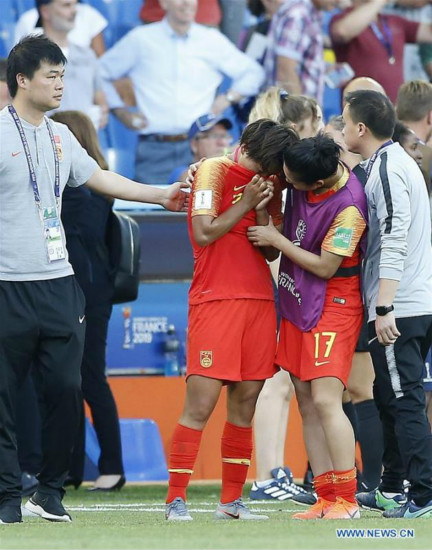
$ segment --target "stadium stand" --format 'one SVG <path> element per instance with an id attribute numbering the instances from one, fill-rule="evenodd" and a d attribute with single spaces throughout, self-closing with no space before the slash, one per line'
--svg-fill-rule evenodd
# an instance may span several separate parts
<path id="1" fill-rule="evenodd" d="M 10 50 L 13 45 L 14 29 L 17 16 L 17 12 L 14 0 L 2 0 L 0 24 L 0 57 L 7 57 Z"/>

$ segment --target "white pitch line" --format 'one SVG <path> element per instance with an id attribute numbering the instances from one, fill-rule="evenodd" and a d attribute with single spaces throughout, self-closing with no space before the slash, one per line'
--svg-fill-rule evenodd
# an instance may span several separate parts
<path id="1" fill-rule="evenodd" d="M 118 507 L 98 506 L 86 506 L 72 507 L 68 506 L 67 509 L 74 512 L 159 512 L 163 513 L 165 511 L 165 507 L 138 507 L 132 508 L 128 507 L 127 509 Z M 193 513 L 214 513 L 216 506 L 214 506 L 211 510 L 202 508 L 189 508 L 189 511 Z M 256 508 L 254 507 L 252 511 L 257 512 L 261 512 L 274 513 L 278 511 L 273 509 L 263 508 Z M 284 509 L 283 512 L 296 512 L 297 510 Z"/>
<path id="2" fill-rule="evenodd" d="M 137 503 L 109 503 L 93 504 L 89 506 L 93 508 L 101 507 L 124 508 L 130 508 L 148 506 L 164 506 L 164 503 L 158 502 L 141 502 Z M 280 506 L 284 505 L 287 501 L 283 502 L 275 501 L 267 501 L 256 501 L 253 503 L 248 502 L 248 505 L 255 509 L 255 505 L 259 503 L 260 504 L 271 505 Z M 216 507 L 218 502 L 217 501 L 211 502 L 207 501 L 205 502 L 194 502 L 193 505 L 199 506 L 203 506 Z M 74 506 L 77 510 L 81 506 L 87 506 L 84 504 L 79 504 Z"/>

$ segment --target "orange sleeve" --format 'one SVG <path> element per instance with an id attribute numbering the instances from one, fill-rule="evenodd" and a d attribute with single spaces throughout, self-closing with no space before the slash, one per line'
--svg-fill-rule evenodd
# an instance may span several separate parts
<path id="1" fill-rule="evenodd" d="M 222 159 L 210 159 L 203 162 L 196 172 L 192 188 L 192 207 L 191 216 L 202 215 L 209 215 L 214 217 L 218 216 L 221 203 L 225 177 L 229 169 L 229 165 Z"/>
<path id="2" fill-rule="evenodd" d="M 358 209 L 354 206 L 349 206 L 337 215 L 330 227 L 323 241 L 321 248 L 326 251 L 336 254 L 340 256 L 351 257 L 354 253 L 364 231 L 366 227 L 366 222 Z"/>

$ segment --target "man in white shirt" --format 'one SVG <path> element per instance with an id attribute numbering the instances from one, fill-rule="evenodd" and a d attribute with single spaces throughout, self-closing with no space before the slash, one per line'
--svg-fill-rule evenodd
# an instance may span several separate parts
<path id="1" fill-rule="evenodd" d="M 68 37 L 71 43 L 84 47 L 91 47 L 95 52 L 97 56 L 103 55 L 105 48 L 105 43 L 103 33 L 108 24 L 108 22 L 99 11 L 87 4 L 83 4 L 78 0 L 76 7 L 76 18 L 75 25 L 70 31 Z M 23 13 L 19 19 L 15 27 L 15 37 L 14 42 L 17 43 L 20 39 L 29 34 L 43 34 L 41 18 L 40 20 L 38 9 L 36 7 Z M 72 3 L 76 4 L 76 0 L 59 0 L 65 6 Z"/>
<path id="2" fill-rule="evenodd" d="M 180 164 L 187 164 L 191 159 L 187 133 L 193 121 L 205 113 L 211 112 L 218 114 L 243 98 L 254 95 L 258 92 L 264 78 L 263 70 L 259 65 L 237 49 L 229 40 L 218 31 L 194 23 L 198 0 L 160 0 L 161 6 L 166 10 L 166 17 L 160 22 L 136 28 L 130 32 L 101 58 L 102 77 L 106 83 L 106 91 L 110 107 L 121 121 L 129 127 L 139 131 L 139 143 L 137 149 L 135 178 L 144 183 L 166 183 L 170 172 Z M 110 81 L 129 76 L 134 88 L 138 111 L 133 113 L 125 109 L 122 101 Z M 216 95 L 225 74 L 233 80 L 228 93 Z"/>
<path id="3" fill-rule="evenodd" d="M 102 86 L 96 54 L 89 46 L 80 46 L 72 42 L 69 37 L 70 32 L 75 28 L 77 19 L 77 0 L 36 0 L 36 5 L 38 9 L 44 34 L 59 46 L 68 61 L 68 68 L 64 78 L 65 88 L 62 100 L 61 110 L 79 110 L 88 115 L 97 129 L 105 127 L 108 119 L 108 104 Z"/>

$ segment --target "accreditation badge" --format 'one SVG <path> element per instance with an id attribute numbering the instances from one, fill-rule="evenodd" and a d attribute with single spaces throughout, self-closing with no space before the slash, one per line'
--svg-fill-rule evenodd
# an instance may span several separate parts
<path id="1" fill-rule="evenodd" d="M 45 207 L 42 211 L 42 218 L 44 234 L 49 263 L 60 260 L 65 259 L 65 248 L 62 237 L 60 220 L 57 214 L 57 209 L 54 207 Z"/>
<path id="2" fill-rule="evenodd" d="M 61 138 L 59 135 L 55 135 L 54 138 L 55 145 L 58 158 L 59 162 L 62 162 L 63 160 L 63 152 L 62 147 Z"/>

